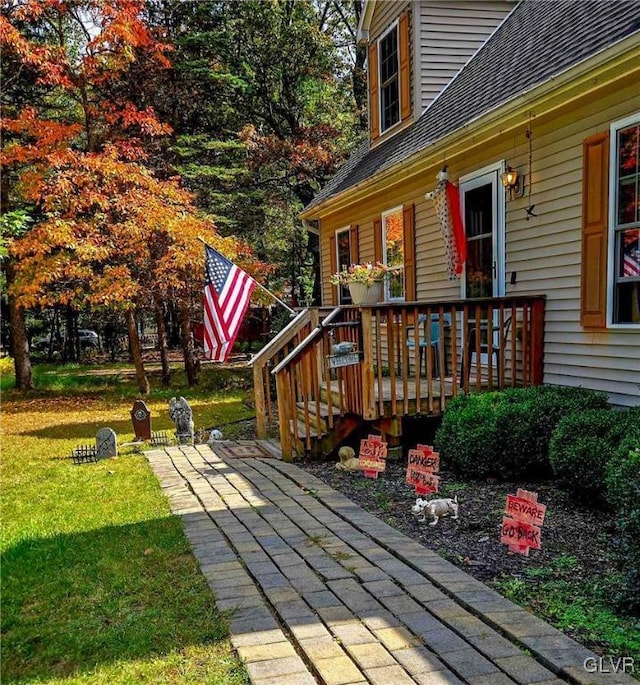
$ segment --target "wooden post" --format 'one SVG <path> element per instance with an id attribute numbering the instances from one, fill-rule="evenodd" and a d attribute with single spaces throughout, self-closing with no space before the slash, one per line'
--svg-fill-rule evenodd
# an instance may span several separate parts
<path id="1" fill-rule="evenodd" d="M 257 364 L 253 366 L 254 395 L 256 418 L 256 432 L 259 439 L 263 439 L 267 438 L 266 409 L 264 379 L 263 369 L 262 365 Z"/>
<path id="2" fill-rule="evenodd" d="M 531 352 L 531 381 L 533 385 L 540 385 L 543 383 L 544 367 L 544 317 L 545 303 L 543 299 L 535 301 L 532 306 L 531 321 L 532 319 L 530 348 Z"/>
<path id="3" fill-rule="evenodd" d="M 374 355 L 373 332 L 372 310 L 364 306 L 361 310 L 362 340 L 363 344 L 362 379 L 363 418 L 366 420 L 372 420 L 376 418 L 375 413 L 374 371 L 373 366 Z"/>
<path id="4" fill-rule="evenodd" d="M 276 387 L 278 406 L 278 412 L 279 426 L 281 449 L 284 461 L 291 462 L 293 458 L 291 435 L 291 430 L 287 408 L 288 399 L 290 394 L 288 372 L 282 371 L 276 374 Z"/>

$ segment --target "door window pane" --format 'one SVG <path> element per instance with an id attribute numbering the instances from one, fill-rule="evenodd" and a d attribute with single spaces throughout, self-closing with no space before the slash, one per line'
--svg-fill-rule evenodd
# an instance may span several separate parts
<path id="1" fill-rule="evenodd" d="M 465 273 L 466 285 L 466 296 L 470 298 L 493 296 L 493 185 L 490 183 L 465 192 L 464 204 L 465 208 L 465 229 L 467 240 L 467 257 Z"/>

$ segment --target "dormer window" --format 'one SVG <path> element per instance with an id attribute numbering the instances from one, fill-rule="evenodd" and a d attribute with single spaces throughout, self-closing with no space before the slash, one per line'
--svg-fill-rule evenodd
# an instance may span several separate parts
<path id="1" fill-rule="evenodd" d="M 400 97 L 399 72 L 398 28 L 397 23 L 379 40 L 380 96 L 380 114 L 381 128 L 383 132 L 390 128 L 400 121 Z"/>
<path id="2" fill-rule="evenodd" d="M 410 11 L 404 11 L 398 19 L 377 38 L 373 39 L 369 45 L 368 61 L 369 93 L 369 121 L 371 141 L 375 141 L 383 134 L 400 129 L 401 124 L 411 119 L 412 107 L 410 48 Z"/>

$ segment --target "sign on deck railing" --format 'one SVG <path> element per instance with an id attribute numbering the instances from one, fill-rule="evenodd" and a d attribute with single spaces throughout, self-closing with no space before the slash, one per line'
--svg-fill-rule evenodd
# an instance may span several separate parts
<path id="1" fill-rule="evenodd" d="M 338 368 L 358 364 L 362 361 L 361 352 L 352 352 L 352 353 L 332 355 L 328 355 L 328 367 L 331 369 Z"/>

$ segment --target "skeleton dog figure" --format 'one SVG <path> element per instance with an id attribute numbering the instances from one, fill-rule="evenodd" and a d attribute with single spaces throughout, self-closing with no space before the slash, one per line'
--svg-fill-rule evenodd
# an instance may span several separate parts
<path id="1" fill-rule="evenodd" d="M 416 516 L 420 516 L 419 521 L 422 522 L 426 521 L 427 514 L 432 519 L 429 525 L 436 526 L 440 518 L 449 514 L 453 514 L 452 519 L 458 519 L 459 506 L 456 495 L 453 499 L 448 498 L 429 500 L 417 498 L 415 505 L 412 506 L 412 513 Z"/>

